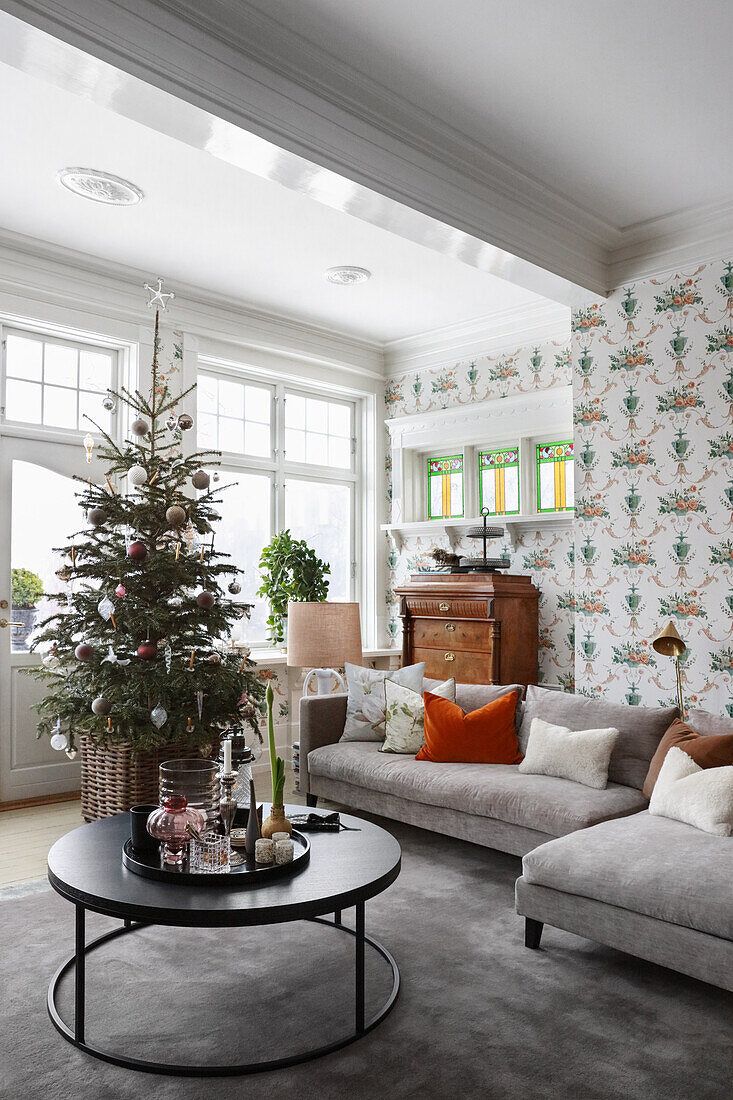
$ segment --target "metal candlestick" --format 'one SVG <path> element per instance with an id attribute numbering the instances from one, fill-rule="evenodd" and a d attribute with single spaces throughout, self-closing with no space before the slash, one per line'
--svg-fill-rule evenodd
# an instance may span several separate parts
<path id="1" fill-rule="evenodd" d="M 231 847 L 231 831 L 238 805 L 233 796 L 233 792 L 238 776 L 237 771 L 225 772 L 221 770 L 220 775 L 221 787 L 220 810 L 225 835 L 230 838 Z M 245 861 L 244 857 L 232 849 L 230 853 L 230 866 L 241 866 Z"/>

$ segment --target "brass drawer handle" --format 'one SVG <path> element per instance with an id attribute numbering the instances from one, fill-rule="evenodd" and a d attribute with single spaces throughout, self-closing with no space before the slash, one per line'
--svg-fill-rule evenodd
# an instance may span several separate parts
<path id="1" fill-rule="evenodd" d="M 451 652 L 447 652 L 444 656 L 444 660 L 450 662 L 454 661 L 455 659 L 455 653 Z"/>
<path id="2" fill-rule="evenodd" d="M 440 612 L 449 612 L 450 610 L 450 604 L 446 603 L 440 603 L 438 608 Z"/>
<path id="3" fill-rule="evenodd" d="M 456 628 L 455 629 L 455 624 L 451 623 L 446 623 L 445 626 L 446 631 L 454 632 Z"/>

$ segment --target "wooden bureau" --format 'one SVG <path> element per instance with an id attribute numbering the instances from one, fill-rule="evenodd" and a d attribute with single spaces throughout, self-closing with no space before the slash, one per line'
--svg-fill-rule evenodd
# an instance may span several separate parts
<path id="1" fill-rule="evenodd" d="M 497 573 L 413 574 L 409 583 L 396 589 L 403 623 L 403 666 L 425 660 L 427 677 L 444 680 L 451 676 L 461 683 L 537 684 L 538 667 L 538 591 L 529 577 Z"/>

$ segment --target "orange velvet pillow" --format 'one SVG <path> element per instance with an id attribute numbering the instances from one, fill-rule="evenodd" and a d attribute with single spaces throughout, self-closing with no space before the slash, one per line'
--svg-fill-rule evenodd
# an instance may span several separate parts
<path id="1" fill-rule="evenodd" d="M 431 693 L 424 692 L 425 716 L 424 720 L 425 744 L 417 754 L 416 759 L 435 762 L 450 762 L 518 764 L 523 758 L 519 748 L 515 726 L 515 713 L 519 693 L 511 692 L 475 711 L 466 714 L 458 705 Z"/>

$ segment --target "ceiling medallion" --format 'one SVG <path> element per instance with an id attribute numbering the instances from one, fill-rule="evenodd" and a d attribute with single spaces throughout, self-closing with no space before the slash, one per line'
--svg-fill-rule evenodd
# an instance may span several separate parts
<path id="1" fill-rule="evenodd" d="M 57 174 L 58 182 L 67 189 L 81 197 L 110 205 L 129 206 L 139 203 L 144 197 L 143 191 L 131 182 L 109 173 L 81 167 L 72 167 L 60 170 Z"/>
<path id="2" fill-rule="evenodd" d="M 340 266 L 327 269 L 325 273 L 325 278 L 330 282 L 337 285 L 346 286 L 352 286 L 366 281 L 371 278 L 371 272 L 364 268 L 353 266 Z"/>

